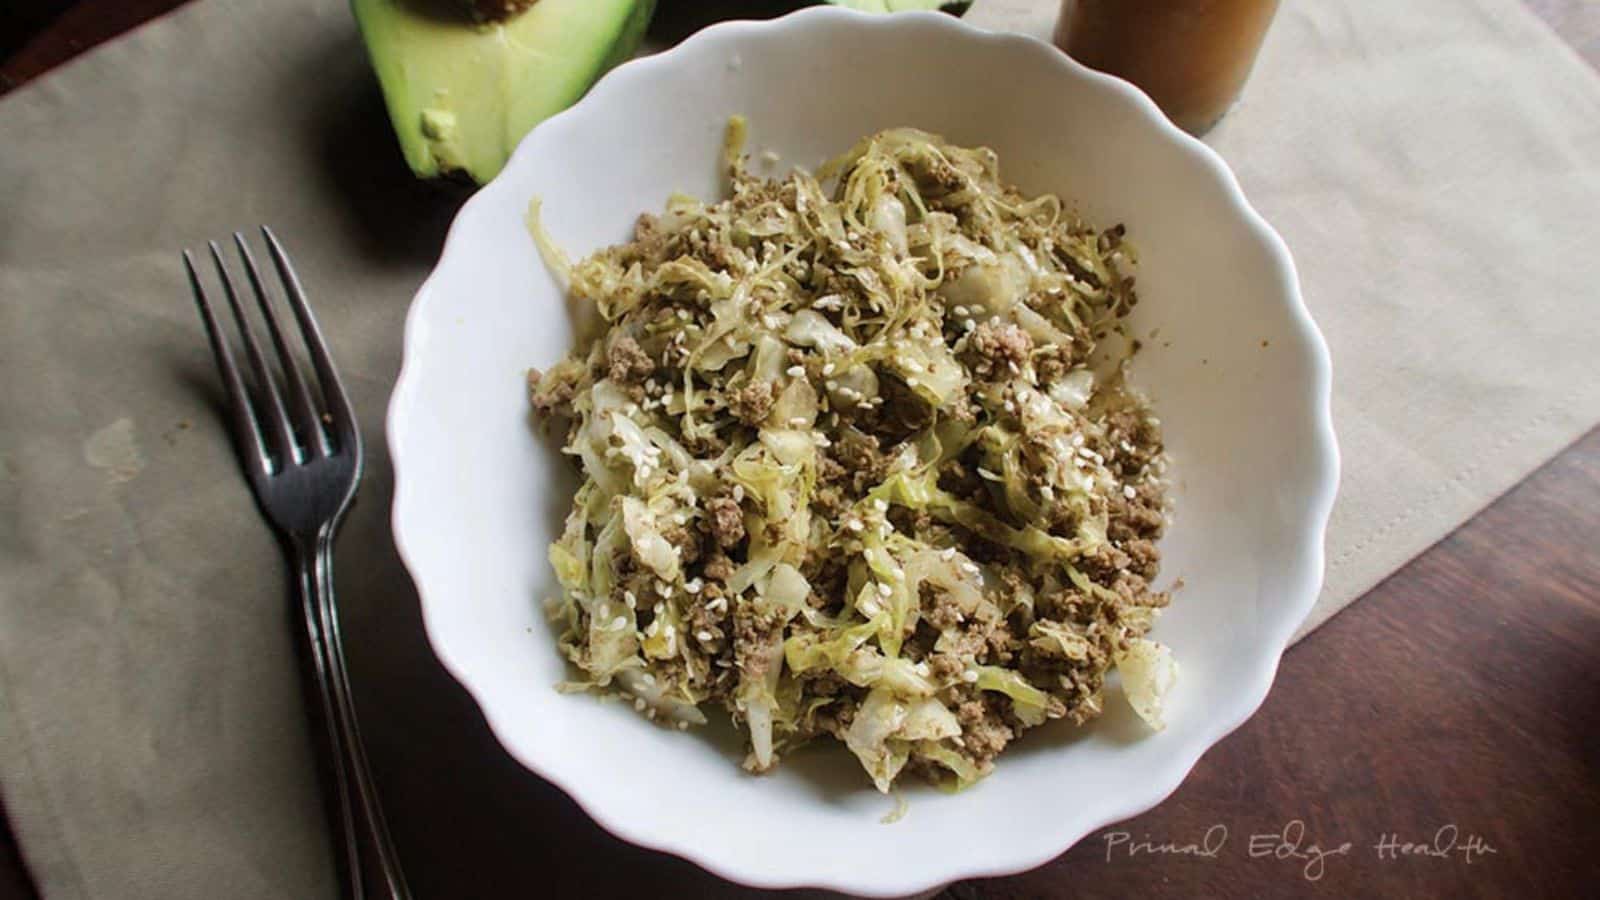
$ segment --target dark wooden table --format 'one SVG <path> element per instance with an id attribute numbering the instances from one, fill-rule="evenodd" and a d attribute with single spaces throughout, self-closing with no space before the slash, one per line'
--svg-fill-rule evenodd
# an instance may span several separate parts
<path id="1" fill-rule="evenodd" d="M 1023 876 L 953 885 L 941 896 L 963 900 L 1035 897 L 1268 897 L 1316 894 L 1338 897 L 1593 897 L 1600 882 L 1600 430 L 1596 430 L 1287 653 L 1267 703 L 1248 723 L 1206 755 L 1172 798 L 1147 814 L 1087 838 L 1054 862 Z M 571 864 L 552 874 L 552 887 L 583 895 L 737 896 L 743 892 L 680 862 L 629 848 L 603 834 L 555 790 L 535 785 L 526 796 L 541 805 L 515 813 L 542 834 L 570 834 Z M 186 0 L 17 0 L 0 13 L 0 91 L 9 90 L 111 37 L 182 4 Z M 1600 14 L 1590 0 L 1526 0 L 1590 63 L 1600 67 Z M 419 895 L 482 896 L 500 893 L 479 874 L 416 872 Z M 0 829 L 0 898 L 37 897 L 8 829 Z M 524 839 L 457 821 L 463 839 L 505 849 Z M 414 868 L 426 870 L 427 847 L 401 847 L 421 858 Z M 460 724 L 484 733 L 482 722 L 469 713 Z"/>

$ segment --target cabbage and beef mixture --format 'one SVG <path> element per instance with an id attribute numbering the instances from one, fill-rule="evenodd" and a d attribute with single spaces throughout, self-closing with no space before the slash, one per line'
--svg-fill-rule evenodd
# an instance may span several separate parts
<path id="1" fill-rule="evenodd" d="M 563 534 L 548 552 L 564 592 L 551 603 L 564 653 L 584 674 L 564 687 L 615 693 L 657 722 L 682 728 L 705 722 L 703 707 L 722 706 L 749 732 L 748 770 L 765 771 L 786 751 L 824 734 L 841 740 L 883 791 L 905 770 L 959 788 L 986 774 L 1000 750 L 1025 730 L 1055 718 L 1081 723 L 1102 712 L 1107 673 L 1116 667 L 1138 713 L 1159 728 L 1160 697 L 1176 671 L 1165 648 L 1142 638 L 1169 595 L 1152 589 L 1165 517 L 1160 424 L 1121 378 L 1122 359 L 1096 362 L 1096 349 L 1137 301 L 1121 226 L 1100 230 L 1067 213 L 1056 196 L 1026 197 L 1000 180 L 996 155 L 906 128 L 875 134 L 817 172 L 769 180 L 746 170 L 737 119 L 729 127 L 730 198 L 710 205 L 680 196 L 637 222 L 634 239 L 567 267 L 546 243 L 546 255 L 566 271 L 574 299 L 599 311 L 599 334 L 529 384 L 536 413 L 568 424 L 566 448 L 584 475 Z"/>

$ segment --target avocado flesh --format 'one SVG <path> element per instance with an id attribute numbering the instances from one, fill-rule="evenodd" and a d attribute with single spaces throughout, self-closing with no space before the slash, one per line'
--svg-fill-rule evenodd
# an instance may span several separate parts
<path id="1" fill-rule="evenodd" d="M 542 0 L 507 21 L 478 24 L 447 0 L 351 0 L 406 161 L 419 178 L 463 174 L 482 184 L 498 173 L 521 138 L 539 122 L 576 102 L 603 73 L 636 50 L 654 9 L 654 0 Z"/>

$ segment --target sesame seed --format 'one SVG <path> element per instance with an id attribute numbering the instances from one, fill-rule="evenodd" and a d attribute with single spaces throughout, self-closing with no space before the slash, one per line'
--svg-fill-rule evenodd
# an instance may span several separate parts
<path id="1" fill-rule="evenodd" d="M 628 609 L 636 609 L 637 600 L 636 595 L 631 591 L 625 590 L 623 593 L 623 600 Z"/>
<path id="2" fill-rule="evenodd" d="M 880 513 L 888 511 L 888 503 L 881 498 L 878 498 L 873 500 L 873 507 Z"/>
<path id="3" fill-rule="evenodd" d="M 927 663 L 925 662 L 918 662 L 914 668 L 915 668 L 916 673 L 925 677 L 930 674 L 930 669 Z"/>
<path id="4" fill-rule="evenodd" d="M 1052 486 L 1048 484 L 1040 485 L 1040 494 L 1043 499 L 1049 501 L 1054 499 L 1054 490 Z"/>
<path id="5" fill-rule="evenodd" d="M 627 627 L 627 622 L 626 618 L 622 616 L 618 616 L 612 620 L 610 628 L 611 631 L 619 631 Z"/>
<path id="6" fill-rule="evenodd" d="M 907 386 L 914 388 L 919 386 L 919 380 L 915 376 L 911 376 L 906 379 Z"/>
<path id="7" fill-rule="evenodd" d="M 790 366 L 785 373 L 792 377 L 801 377 L 805 375 L 805 367 L 799 364 Z"/>
<path id="8" fill-rule="evenodd" d="M 983 467 L 978 467 L 977 472 L 981 477 L 987 480 L 999 482 L 1004 480 L 999 475 Z"/>
<path id="9" fill-rule="evenodd" d="M 1133 499 L 1136 495 L 1136 491 L 1134 487 L 1130 485 L 1125 485 L 1123 488 L 1123 494 L 1126 499 Z"/>
<path id="10" fill-rule="evenodd" d="M 672 585 L 668 582 L 664 580 L 658 580 L 657 585 L 657 589 L 658 593 L 664 596 L 670 596 L 672 589 Z"/>
<path id="11" fill-rule="evenodd" d="M 838 382 L 832 379 L 830 379 L 825 382 L 825 387 L 830 391 L 834 391 L 838 390 Z M 824 374 L 828 374 L 825 368 Z M 831 364 L 830 366 L 826 368 L 831 368 Z"/>
<path id="12" fill-rule="evenodd" d="M 852 519 L 846 522 L 846 526 L 850 531 L 860 533 L 864 528 L 863 523 L 857 519 Z"/>
<path id="13" fill-rule="evenodd" d="M 962 561 L 961 566 L 962 570 L 970 574 L 979 574 L 981 570 L 979 566 L 969 561 Z"/>
<path id="14" fill-rule="evenodd" d="M 645 710 L 646 706 L 645 700 L 641 698 L 636 698 L 634 701 L 633 706 L 635 710 L 641 712 Z"/>
<path id="15" fill-rule="evenodd" d="M 886 599 L 892 595 L 892 588 L 886 583 L 881 582 L 877 584 L 876 588 L 880 596 Z"/>
<path id="16" fill-rule="evenodd" d="M 653 613 L 657 616 L 661 616 L 664 612 L 664 604 L 659 602 L 653 605 Z"/>
<path id="17" fill-rule="evenodd" d="M 835 370 L 835 364 L 830 362 L 824 365 L 822 369 L 822 374 L 825 376 L 832 375 Z"/>
<path id="18" fill-rule="evenodd" d="M 809 424 L 809 421 L 806 417 L 800 416 L 789 418 L 788 423 L 791 427 L 803 427 Z"/>
<path id="19" fill-rule="evenodd" d="M 742 485 L 736 484 L 732 490 L 732 498 L 737 503 L 743 500 L 745 493 L 744 489 Z"/>
<path id="20" fill-rule="evenodd" d="M 962 329 L 967 332 L 975 331 L 976 325 L 973 319 L 964 319 L 962 323 Z"/>
<path id="21" fill-rule="evenodd" d="M 695 633 L 696 639 L 702 642 L 710 642 L 713 638 L 712 634 L 706 630 L 700 630 Z"/>
<path id="22" fill-rule="evenodd" d="M 685 588 L 686 592 L 692 595 L 700 593 L 703 587 L 703 582 L 697 578 L 686 583 Z"/>
<path id="23" fill-rule="evenodd" d="M 689 727 L 689 722 L 685 720 L 678 720 L 675 727 L 681 731 L 686 731 Z"/>
<path id="24" fill-rule="evenodd" d="M 1080 469 L 1087 468 L 1088 462 L 1081 457 L 1074 457 L 1073 462 L 1076 467 Z"/>
<path id="25" fill-rule="evenodd" d="M 1073 447 L 1082 447 L 1086 441 L 1082 434 L 1075 434 L 1072 440 Z"/>
<path id="26" fill-rule="evenodd" d="M 967 683 L 975 683 L 978 679 L 978 673 L 973 670 L 968 670 L 962 673 L 962 680 Z"/>
<path id="27" fill-rule="evenodd" d="M 956 548 L 950 547 L 942 551 L 941 556 L 943 560 L 948 561 L 953 559 L 956 554 Z"/>

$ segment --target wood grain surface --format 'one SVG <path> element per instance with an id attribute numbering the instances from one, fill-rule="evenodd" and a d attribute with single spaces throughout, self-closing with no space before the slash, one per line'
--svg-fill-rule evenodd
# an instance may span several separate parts
<path id="1" fill-rule="evenodd" d="M 1600 430 L 1596 430 L 1288 652 L 1267 702 L 1248 723 L 1209 752 L 1170 799 L 1142 816 L 1090 836 L 1054 862 L 1023 875 L 952 885 L 940 897 L 970 900 L 1046 897 L 1593 897 L 1600 861 L 1600 496 Z M 507 819 L 559 839 L 548 847 L 551 894 L 581 896 L 750 896 L 684 863 L 624 845 L 600 831 L 555 790 L 527 775 L 507 810 L 452 822 L 456 843 L 481 846 L 481 860 L 530 851 L 524 835 L 503 833 Z M 178 6 L 186 0 L 12 0 L 0 17 L 0 93 L 22 84 L 88 48 Z M 415 839 L 401 843 L 418 897 L 528 896 L 532 885 L 497 885 L 453 856 L 442 858 Z M 1600 4 L 1587 0 L 1526 0 L 1581 56 L 1600 68 Z M 0 899 L 37 897 L 9 830 L 0 828 Z M 494 744 L 469 701 L 456 702 L 462 714 L 449 726 L 476 732 L 468 743 Z M 516 764 L 502 760 L 483 764 L 511 772 Z M 410 804 L 406 814 L 426 817 L 430 810 Z"/>

